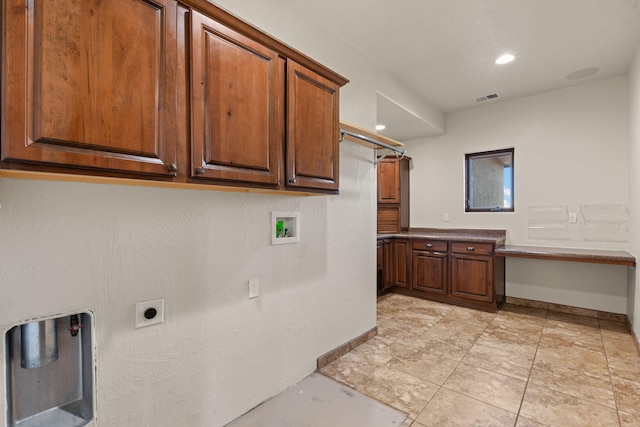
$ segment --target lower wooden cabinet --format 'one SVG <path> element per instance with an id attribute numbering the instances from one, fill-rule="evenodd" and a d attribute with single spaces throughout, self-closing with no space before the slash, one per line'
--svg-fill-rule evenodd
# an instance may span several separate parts
<path id="1" fill-rule="evenodd" d="M 411 256 L 411 241 L 408 239 L 397 239 L 393 241 L 395 266 L 395 275 L 394 286 L 406 288 L 410 288 Z"/>
<path id="2" fill-rule="evenodd" d="M 504 258 L 494 257 L 494 244 L 459 241 L 430 240 L 418 238 L 402 238 L 392 237 L 383 239 L 382 250 L 382 289 L 433 300 L 495 312 L 503 304 L 505 292 Z"/>
<path id="3" fill-rule="evenodd" d="M 394 249 L 393 242 L 387 239 L 383 241 L 383 261 L 382 284 L 382 290 L 385 291 L 389 289 L 394 286 L 395 270 L 395 266 Z"/>
<path id="4" fill-rule="evenodd" d="M 445 241 L 421 239 L 413 239 L 412 244 L 412 278 L 411 289 L 437 295 L 446 295 L 448 288 L 448 248 L 449 244 Z"/>
<path id="5" fill-rule="evenodd" d="M 426 292 L 441 295 L 447 294 L 447 279 L 448 275 L 447 260 L 447 253 L 438 253 L 418 251 L 413 251 L 412 265 L 413 277 L 411 288 L 418 291 Z"/>
<path id="6" fill-rule="evenodd" d="M 451 295 L 458 297 L 489 302 L 493 302 L 494 297 L 493 284 L 493 256 L 482 256 L 459 254 L 451 254 Z"/>

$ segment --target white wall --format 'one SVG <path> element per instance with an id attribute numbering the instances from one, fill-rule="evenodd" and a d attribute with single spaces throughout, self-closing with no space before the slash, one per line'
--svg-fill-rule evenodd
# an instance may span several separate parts
<path id="1" fill-rule="evenodd" d="M 375 326 L 375 174 L 372 150 L 349 142 L 341 143 L 340 196 L 300 197 L 4 179 L 0 179 L 0 332 L 30 318 L 78 310 L 94 311 L 97 346 L 97 424 L 101 426 L 221 426 L 313 372 L 317 357 Z M 351 79 L 341 94 L 341 119 L 372 129 L 376 121 L 375 98 L 381 86 L 396 89 L 390 95 L 400 99 L 408 95 L 388 75 L 374 68 L 369 60 L 304 17 L 295 15 L 286 0 L 267 3 L 256 0 L 240 2 L 222 1 L 232 11 Z M 301 243 L 272 246 L 270 224 L 272 210 L 301 212 Z M 134 330 L 135 302 L 165 297 L 166 321 L 162 325 Z M 261 280 L 261 296 L 256 300 L 248 300 L 248 279 Z M 0 386 L 0 412 L 6 413 L 5 388 Z M 4 384 L 4 369 L 0 369 L 0 384 Z"/>
<path id="2" fill-rule="evenodd" d="M 640 256 L 640 46 L 639 46 L 629 73 L 630 93 L 630 134 L 629 169 L 629 200 L 631 224 L 631 241 L 630 250 L 636 257 Z M 628 288 L 628 314 L 631 318 L 636 335 L 640 334 L 640 292 L 636 287 L 636 283 L 640 283 L 638 268 L 630 270 Z"/>
<path id="3" fill-rule="evenodd" d="M 629 111 L 627 77 L 617 77 L 509 101 L 499 102 L 447 115 L 447 133 L 440 137 L 407 142 L 407 147 L 413 163 L 411 174 L 411 227 L 484 228 L 507 229 L 507 243 L 532 245 L 626 249 L 629 243 L 585 242 L 577 225 L 569 225 L 569 240 L 530 240 L 528 232 L 528 207 L 539 205 L 567 205 L 570 212 L 576 212 L 579 204 L 628 204 Z M 615 266 L 592 266 L 586 264 L 507 259 L 507 295 L 622 313 L 626 311 L 626 268 Z M 515 147 L 515 213 L 464 213 L 464 154 L 510 147 Z M 450 222 L 443 222 L 443 213 L 449 213 Z"/>
<path id="4" fill-rule="evenodd" d="M 445 115 L 424 100 L 418 97 L 414 91 L 405 89 L 387 73 L 379 68 L 379 64 L 371 58 L 363 56 L 360 50 L 353 47 L 350 41 L 345 40 L 330 32 L 322 22 L 314 21 L 315 16 L 310 16 L 303 2 L 289 0 L 251 1 L 222 0 L 210 1 L 251 23 L 293 47 L 309 55 L 350 79 L 350 83 L 341 90 L 342 103 L 341 120 L 374 130 L 377 116 L 368 114 L 370 108 L 375 108 L 377 101 L 376 93 L 370 92 L 372 87 L 422 119 L 430 129 L 430 134 L 442 134 L 445 129 Z M 345 52 L 350 51 L 350 55 L 336 55 L 336 51 Z M 357 58 L 357 73 L 354 69 L 353 57 Z"/>

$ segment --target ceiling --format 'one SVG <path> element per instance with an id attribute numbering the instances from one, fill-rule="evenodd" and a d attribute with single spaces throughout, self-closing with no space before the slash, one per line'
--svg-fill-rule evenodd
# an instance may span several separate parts
<path id="1" fill-rule="evenodd" d="M 404 0 L 400 1 L 340 0 L 307 1 L 291 0 L 308 16 L 312 16 L 345 41 L 355 46 L 391 73 L 401 84 L 440 111 L 447 113 L 600 79 L 627 74 L 633 56 L 640 43 L 640 0 Z M 420 118 L 410 113 L 394 101 L 382 96 L 379 106 L 379 120 L 403 120 L 416 127 L 409 138 L 420 132 Z M 598 71 L 591 77 L 567 79 L 571 73 L 596 66 Z M 507 51 L 517 56 L 511 64 L 495 65 L 495 59 Z M 497 93 L 499 98 L 479 102 L 476 98 Z M 399 140 L 408 139 L 406 134 L 386 135 Z"/>

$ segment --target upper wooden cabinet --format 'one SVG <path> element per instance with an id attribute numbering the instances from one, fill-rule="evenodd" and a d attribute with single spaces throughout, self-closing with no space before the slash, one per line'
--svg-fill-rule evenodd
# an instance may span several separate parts
<path id="1" fill-rule="evenodd" d="M 177 3 L 171 0 L 129 0 L 107 1 L 37 0 L 26 2 L 22 0 L 7 0 L 4 8 L 2 36 L 4 40 L 2 115 L 2 160 L 167 176 L 174 176 L 176 169 L 176 65 L 177 43 L 176 33 Z"/>
<path id="2" fill-rule="evenodd" d="M 377 203 L 388 203 L 399 204 L 401 201 L 401 164 L 397 159 L 391 158 L 384 158 L 377 164 Z"/>
<path id="3" fill-rule="evenodd" d="M 22 0 L 5 0 L 2 16 L 2 72 L 0 169 L 7 169 L 159 180 L 187 184 L 209 184 L 277 190 L 337 193 L 339 182 L 339 88 L 348 81 L 343 77 L 205 0 L 112 0 L 108 1 L 36 0 Z"/>
<path id="4" fill-rule="evenodd" d="M 286 181 L 287 186 L 328 190 L 338 190 L 339 182 L 339 119 L 338 115 L 339 105 L 339 86 L 289 59 L 287 66 L 287 158 Z"/>
<path id="5" fill-rule="evenodd" d="M 192 164 L 191 173 L 194 177 L 279 185 L 282 154 L 284 116 L 284 63 L 276 52 L 236 32 L 197 12 L 193 12 L 191 29 L 192 63 L 191 78 L 192 98 Z"/>
<path id="6" fill-rule="evenodd" d="M 394 156 L 390 156 L 380 160 L 377 165 L 377 189 L 378 217 L 377 230 L 379 233 L 398 232 L 409 228 L 409 180 L 410 158 L 406 157 L 399 159 Z"/>

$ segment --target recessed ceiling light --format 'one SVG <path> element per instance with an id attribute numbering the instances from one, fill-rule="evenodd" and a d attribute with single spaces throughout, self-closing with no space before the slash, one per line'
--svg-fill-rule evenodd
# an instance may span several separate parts
<path id="1" fill-rule="evenodd" d="M 516 57 L 512 54 L 503 54 L 495 60 L 495 63 L 499 65 L 506 64 L 512 62 L 515 58 Z"/>
<path id="2" fill-rule="evenodd" d="M 375 127 L 377 131 L 382 130 L 383 130 L 387 127 L 386 126 L 382 124 L 377 124 L 379 125 L 375 125 L 377 126 Z"/>

